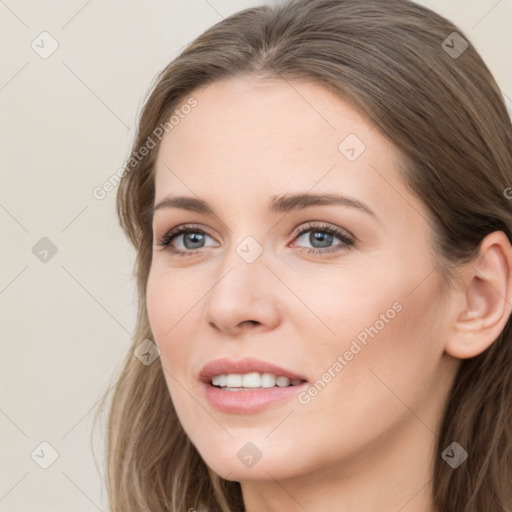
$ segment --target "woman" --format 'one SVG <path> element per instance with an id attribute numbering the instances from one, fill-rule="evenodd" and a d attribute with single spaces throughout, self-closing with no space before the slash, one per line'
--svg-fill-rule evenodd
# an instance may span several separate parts
<path id="1" fill-rule="evenodd" d="M 512 308 L 512 209 L 506 191 L 512 184 L 512 129 L 504 101 L 491 74 L 465 35 L 445 18 L 406 0 L 293 0 L 281 4 L 244 10 L 218 23 L 192 42 L 159 76 L 144 105 L 134 146 L 118 191 L 118 213 L 123 228 L 137 250 L 139 309 L 136 336 L 113 396 L 108 437 L 109 494 L 113 512 L 298 510 L 454 512 L 512 511 L 512 336 L 509 318 Z"/>

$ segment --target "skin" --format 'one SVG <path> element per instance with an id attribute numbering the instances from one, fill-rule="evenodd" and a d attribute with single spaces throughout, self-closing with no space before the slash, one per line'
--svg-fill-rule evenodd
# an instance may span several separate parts
<path id="1" fill-rule="evenodd" d="M 153 219 L 154 253 L 147 288 L 148 316 L 170 394 L 183 428 L 207 464 L 222 477 L 240 482 L 247 512 L 284 510 L 318 512 L 326 509 L 347 512 L 432 512 L 430 481 L 441 414 L 461 358 L 474 356 L 484 350 L 497 337 L 510 313 L 510 287 L 511 248 L 500 232 L 487 237 L 479 261 L 462 269 L 453 289 L 445 286 L 434 263 L 427 208 L 407 191 L 397 172 L 399 155 L 395 147 L 349 104 L 318 84 L 268 81 L 247 77 L 217 82 L 193 93 L 199 105 L 164 137 L 158 155 L 155 178 L 155 205 L 169 194 L 198 197 L 210 203 L 215 216 L 173 208 L 157 209 Z M 205 400 L 197 374 L 208 361 L 224 356 L 237 359 L 247 355 L 275 363 L 304 375 L 310 383 L 317 381 L 350 347 L 353 340 L 397 303 L 402 308 L 306 405 L 293 398 L 255 414 L 230 414 L 218 411 Z M 322 205 L 285 213 L 270 213 L 266 206 L 271 195 L 301 192 L 339 193 L 364 202 L 376 215 L 346 206 Z M 183 234 L 173 238 L 173 248 L 198 252 L 181 257 L 157 244 L 171 228 L 190 223 L 199 225 L 206 234 L 203 245 L 185 247 Z M 309 238 L 317 229 L 294 238 L 295 229 L 314 221 L 331 226 L 355 239 L 354 246 L 344 246 L 336 236 L 324 246 Z M 253 262 L 247 264 L 234 249 L 248 236 L 255 237 L 264 252 Z M 348 160 L 337 147 L 349 134 L 355 134 L 367 147 L 355 161 Z M 249 469 L 236 456 L 247 442 L 255 444 L 263 457 Z M 340 251 L 308 255 L 307 248 L 335 247 Z"/>

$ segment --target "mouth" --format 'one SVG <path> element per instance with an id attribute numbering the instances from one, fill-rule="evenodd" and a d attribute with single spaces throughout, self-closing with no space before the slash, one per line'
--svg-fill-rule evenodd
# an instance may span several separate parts
<path id="1" fill-rule="evenodd" d="M 306 377 L 298 374 L 293 371 L 269 362 L 248 357 L 240 360 L 231 360 L 226 358 L 222 358 L 211 361 L 203 367 L 198 376 L 200 381 L 222 389 L 237 390 L 243 389 L 266 388 L 295 386 L 307 381 Z"/>
<path id="2" fill-rule="evenodd" d="M 248 372 L 250 373 L 238 374 L 234 373 L 226 374 L 219 374 L 212 376 L 209 384 L 214 387 L 227 391 L 240 391 L 258 389 L 266 389 L 268 388 L 297 386 L 303 384 L 306 380 L 299 378 L 295 378 L 291 379 L 287 376 L 266 372 Z"/>
<path id="3" fill-rule="evenodd" d="M 282 406 L 290 400 L 296 398 L 299 393 L 304 391 L 308 385 L 306 381 L 302 379 L 287 385 L 285 380 L 280 380 L 278 376 L 274 379 L 282 385 L 276 384 L 270 387 L 271 377 L 262 376 L 263 382 L 268 378 L 268 387 L 259 386 L 255 387 L 235 386 L 227 386 L 215 385 L 211 382 L 207 383 L 203 383 L 203 390 L 204 396 L 210 405 L 221 412 L 238 415 L 256 414 L 261 413 L 271 408 Z M 226 379 L 238 379 L 238 383 L 240 378 L 250 374 L 226 374 Z M 224 376 L 221 374 L 216 376 L 215 381 Z"/>
<path id="4" fill-rule="evenodd" d="M 209 362 L 199 373 L 199 379 L 202 383 L 204 395 L 211 406 L 225 413 L 236 414 L 256 414 L 273 407 L 277 407 L 295 396 L 308 385 L 305 377 L 290 370 L 268 362 L 251 358 L 247 358 L 240 360 L 231 360 L 224 358 Z"/>

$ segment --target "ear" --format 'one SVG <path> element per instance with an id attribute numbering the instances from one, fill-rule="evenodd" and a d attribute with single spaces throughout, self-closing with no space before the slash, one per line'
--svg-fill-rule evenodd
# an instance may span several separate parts
<path id="1" fill-rule="evenodd" d="M 512 247 L 506 235 L 501 231 L 496 231 L 488 235 L 482 240 L 477 258 L 472 262 L 464 266 L 462 284 L 457 293 L 461 300 L 457 302 L 457 308 L 452 329 L 444 350 L 450 355 L 457 358 L 470 358 L 478 355 L 484 351 L 498 338 L 505 326 L 512 311 Z"/>

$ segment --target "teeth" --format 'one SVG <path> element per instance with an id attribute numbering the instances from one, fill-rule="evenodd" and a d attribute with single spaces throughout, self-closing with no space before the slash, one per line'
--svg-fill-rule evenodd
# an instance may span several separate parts
<path id="1" fill-rule="evenodd" d="M 281 387 L 285 387 L 289 385 L 290 385 L 290 379 L 286 377 L 282 376 L 278 376 L 276 379 L 276 385 Z"/>
<path id="2" fill-rule="evenodd" d="M 261 378 L 259 374 L 260 373 L 255 372 L 251 373 L 245 374 L 241 376 L 241 383 L 243 387 L 249 388 L 253 388 L 260 387 L 261 382 Z M 234 387 L 236 386 L 232 386 L 230 387 Z"/>
<path id="3" fill-rule="evenodd" d="M 229 387 L 241 387 L 242 385 L 242 375 L 236 374 L 228 374 L 226 377 L 226 386 Z"/>
<path id="4" fill-rule="evenodd" d="M 290 379 L 284 376 L 279 376 L 269 373 L 252 372 L 245 374 L 222 374 L 213 376 L 211 382 L 213 386 L 233 388 L 268 388 L 277 386 L 280 387 L 286 387 L 290 385 L 298 385 L 304 382 L 300 379 Z"/>

